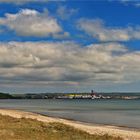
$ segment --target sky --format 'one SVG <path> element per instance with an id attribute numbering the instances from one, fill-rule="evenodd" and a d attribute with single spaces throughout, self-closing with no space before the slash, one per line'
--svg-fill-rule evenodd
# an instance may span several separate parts
<path id="1" fill-rule="evenodd" d="M 13 93 L 42 92 L 90 92 L 92 89 L 98 92 L 140 92 L 140 20 L 139 16 L 140 10 L 140 1 L 122 0 L 115 1 L 111 0 L 102 0 L 98 1 L 90 0 L 51 0 L 53 1 L 45 0 L 0 0 L 0 91 Z"/>

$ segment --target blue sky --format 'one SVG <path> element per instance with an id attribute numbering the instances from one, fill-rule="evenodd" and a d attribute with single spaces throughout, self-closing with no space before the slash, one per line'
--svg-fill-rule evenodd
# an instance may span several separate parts
<path id="1" fill-rule="evenodd" d="M 51 15 L 56 17 L 58 21 L 64 29 L 65 30 L 72 34 L 72 37 L 68 39 L 70 40 L 71 39 L 77 42 L 85 43 L 88 44 L 98 40 L 91 38 L 82 32 L 78 31 L 75 25 L 78 19 L 83 18 L 95 19 L 99 19 L 103 20 L 108 27 L 120 28 L 124 28 L 129 26 L 136 27 L 134 26 L 139 26 L 140 21 L 139 16 L 140 8 L 135 5 L 134 3 L 139 3 L 137 2 L 127 2 L 115 1 L 117 2 L 111 1 L 86 1 L 88 2 L 76 0 L 78 1 L 69 1 L 55 2 L 57 1 L 49 2 L 30 2 L 22 4 L 16 4 L 16 2 L 9 3 L 1 2 L 0 7 L 0 17 L 5 17 L 5 13 L 11 13 L 15 14 L 19 12 L 20 10 L 25 9 L 31 9 L 36 10 L 40 12 L 43 12 L 46 8 L 50 13 Z M 52 40 L 56 41 L 61 39 L 58 39 L 50 38 L 43 36 L 45 37 L 33 36 L 22 36 L 16 35 L 15 31 L 9 30 L 6 32 L 2 32 L 2 34 L 0 38 L 0 41 L 4 42 L 11 41 L 41 41 L 48 40 L 52 41 Z M 69 19 L 63 20 L 60 17 L 57 13 L 57 9 L 60 7 L 65 7 L 67 10 L 67 14 L 71 11 L 68 11 L 72 9 L 75 10 L 74 15 L 73 13 Z M 139 47 L 139 40 L 130 40 L 132 41 L 125 42 L 128 46 L 132 46 L 134 42 L 135 45 L 132 47 L 138 49 Z M 76 34 L 81 34 L 88 38 L 85 40 L 81 40 L 81 38 Z M 2 26 L 1 29 L 4 27 L 6 31 L 6 27 Z"/>
<path id="2" fill-rule="evenodd" d="M 139 83 L 140 85 L 140 45 L 140 20 L 139 16 L 140 10 L 140 1 L 113 1 L 109 0 L 103 1 L 84 1 L 76 0 L 72 1 L 68 0 L 64 1 L 47 1 L 43 0 L 42 2 L 38 0 L 5 0 L 0 0 L 0 80 L 0 89 L 5 92 L 21 93 L 28 92 L 55 92 L 59 91 L 62 92 L 89 91 L 92 89 L 99 91 L 109 92 L 116 91 L 140 91 Z"/>

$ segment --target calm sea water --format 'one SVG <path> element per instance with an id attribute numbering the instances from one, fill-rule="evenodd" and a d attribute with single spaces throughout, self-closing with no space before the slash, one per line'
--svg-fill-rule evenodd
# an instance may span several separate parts
<path id="1" fill-rule="evenodd" d="M 50 99 L 45 100 L 41 99 L 33 100 L 26 100 L 28 99 L 22 100 L 11 100 L 7 99 L 9 100 L 0 100 L 0 108 L 20 109 L 39 113 L 51 116 L 60 117 L 70 119 L 72 119 L 84 122 L 90 123 L 105 124 L 122 126 L 140 128 L 140 100 L 48 100 Z"/>

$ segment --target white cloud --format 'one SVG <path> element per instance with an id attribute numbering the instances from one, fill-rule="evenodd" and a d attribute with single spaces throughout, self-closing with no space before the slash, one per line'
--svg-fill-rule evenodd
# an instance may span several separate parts
<path id="1" fill-rule="evenodd" d="M 41 3 L 54 2 L 63 2 L 66 0 L 0 0 L 0 3 L 9 3 L 7 4 L 11 3 L 10 4 L 12 3 L 18 5 L 26 4 L 27 3 L 31 3 L 29 2 L 33 3 L 38 2 L 36 3 Z"/>
<path id="2" fill-rule="evenodd" d="M 18 34 L 24 36 L 39 36 L 37 37 L 46 36 L 50 36 L 59 35 L 60 33 L 63 34 L 63 30 L 62 29 L 58 23 L 57 19 L 48 15 L 48 12 L 41 13 L 35 10 L 31 9 L 22 9 L 22 10 L 15 14 L 6 13 L 4 18 L 0 18 L 0 25 L 6 26 L 11 30 L 15 31 Z"/>
<path id="3" fill-rule="evenodd" d="M 130 0 L 119 0 L 119 2 L 126 6 L 134 6 L 138 8 L 140 7 L 140 1 L 138 0 L 132 0 L 134 1 Z"/>
<path id="4" fill-rule="evenodd" d="M 13 83 L 19 82 L 28 83 L 32 84 L 43 83 L 47 85 L 57 85 L 61 83 L 61 85 L 65 84 L 76 85 L 83 85 L 89 84 L 89 85 L 102 83 L 107 82 L 112 83 L 132 82 L 140 79 L 139 72 L 140 74 L 140 51 L 135 51 L 131 52 L 124 46 L 117 43 L 93 44 L 83 47 L 79 46 L 79 45 L 72 42 L 58 42 L 54 43 L 40 42 L 32 43 L 34 42 L 11 42 L 7 43 L 0 43 L 0 83 Z"/>
<path id="5" fill-rule="evenodd" d="M 78 27 L 79 29 L 84 31 L 88 34 L 94 38 L 95 38 L 101 41 L 127 41 L 133 39 L 140 39 L 140 26 L 139 26 L 135 28 L 131 27 L 123 28 L 115 27 L 117 28 L 113 27 L 109 27 L 105 26 L 104 22 L 102 20 L 98 19 L 80 19 L 78 22 Z"/>
<path id="6" fill-rule="evenodd" d="M 70 9 L 65 6 L 59 6 L 57 10 L 57 14 L 60 18 L 64 20 L 68 19 L 73 15 L 77 13 L 78 9 Z"/>

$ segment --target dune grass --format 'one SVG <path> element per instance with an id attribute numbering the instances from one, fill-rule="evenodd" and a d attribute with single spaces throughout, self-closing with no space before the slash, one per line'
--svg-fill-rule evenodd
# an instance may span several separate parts
<path id="1" fill-rule="evenodd" d="M 117 137 L 118 138 L 111 136 L 105 135 L 101 136 L 95 135 L 91 135 L 85 132 L 74 128 L 70 126 L 59 123 L 50 123 L 46 124 L 42 122 L 37 121 L 32 119 L 27 119 L 23 118 L 21 119 L 13 118 L 8 116 L 4 116 L 0 115 L 0 139 L 3 140 L 122 140 L 121 138 Z"/>

